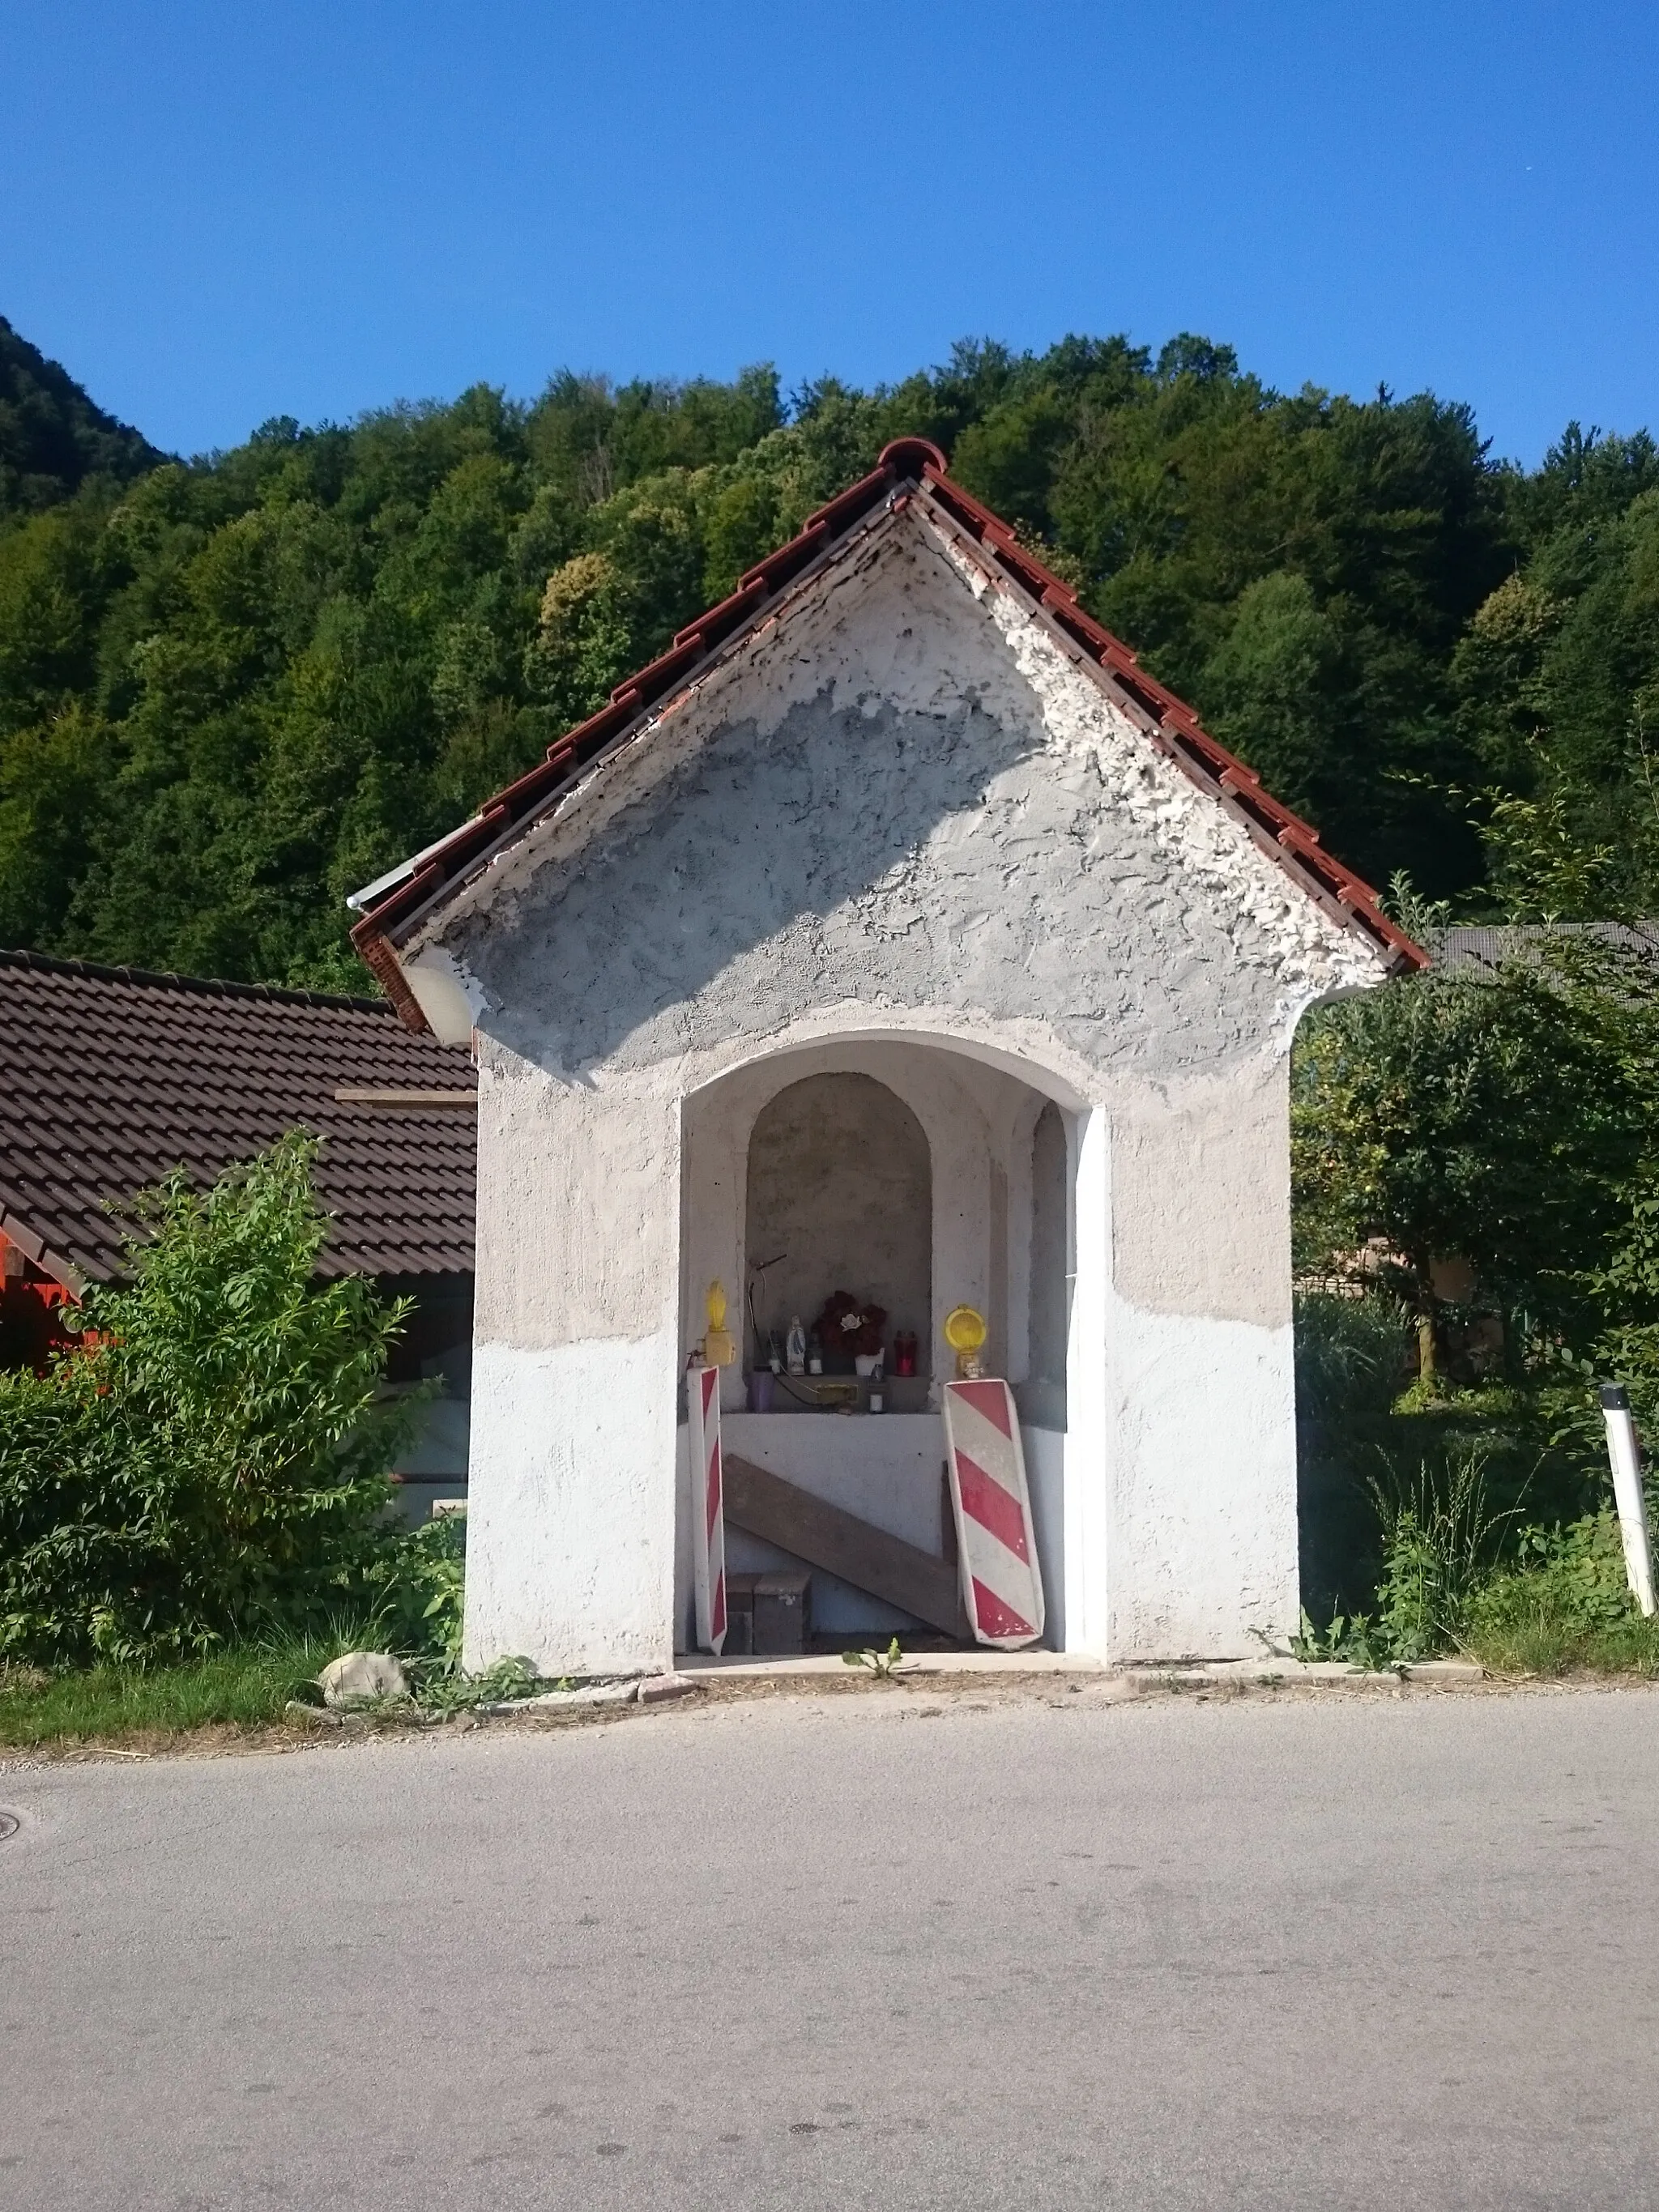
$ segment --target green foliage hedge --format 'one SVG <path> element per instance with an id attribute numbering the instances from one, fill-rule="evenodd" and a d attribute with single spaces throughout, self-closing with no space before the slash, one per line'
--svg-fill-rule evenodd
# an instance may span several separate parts
<path id="1" fill-rule="evenodd" d="M 179 1173 L 140 1201 L 140 1228 L 126 1244 L 127 1287 L 94 1289 L 84 1304 L 84 1341 L 43 1375 L 0 1373 L 0 1656 L 56 1663 L 199 1654 L 262 1622 L 303 1623 L 349 1606 L 423 1611 L 444 1580 L 441 1562 L 386 1538 L 390 1468 L 416 1407 L 382 1395 L 386 1354 L 404 1313 L 361 1278 L 321 1282 L 313 1273 L 326 1225 L 311 1194 L 312 1141 L 296 1134 L 200 1192 Z"/>

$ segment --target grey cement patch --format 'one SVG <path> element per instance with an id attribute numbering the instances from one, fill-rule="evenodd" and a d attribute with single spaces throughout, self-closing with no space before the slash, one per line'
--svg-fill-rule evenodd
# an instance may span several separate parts
<path id="1" fill-rule="evenodd" d="M 1039 1009 L 1073 1049 L 1097 1060 L 1156 1048 L 1170 1071 L 1214 1059 L 1218 1012 L 1237 1042 L 1271 1027 L 1276 990 L 1269 945 L 1235 940 L 1204 905 L 1178 897 L 1158 855 L 1100 814 L 1100 790 L 1035 760 L 1036 738 L 967 705 L 950 718 L 837 708 L 826 692 L 763 738 L 751 722 L 722 731 L 695 761 L 617 818 L 602 845 L 520 906 L 509 929 L 469 927 L 455 946 L 502 1011 L 489 1025 L 517 1050 L 574 1071 L 598 1062 L 638 1065 L 776 1029 L 838 991 L 862 1000 L 1018 1020 Z"/>

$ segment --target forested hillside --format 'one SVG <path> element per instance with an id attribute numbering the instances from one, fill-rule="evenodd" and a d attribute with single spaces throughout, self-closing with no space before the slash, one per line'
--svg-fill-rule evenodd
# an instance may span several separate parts
<path id="1" fill-rule="evenodd" d="M 1000 510 L 1352 866 L 1382 882 L 1397 870 L 1471 914 L 1651 913 L 1659 893 L 1659 453 L 1650 439 L 1566 436 L 1534 474 L 1493 464 L 1468 408 L 1433 399 L 1275 394 L 1208 342 L 1180 337 L 1155 357 L 1121 339 L 1069 339 L 1038 358 L 975 344 L 893 389 L 863 393 L 826 380 L 785 402 L 770 370 L 671 387 L 559 375 L 527 406 L 480 386 L 450 405 L 399 406 L 344 428 L 270 422 L 240 449 L 185 464 L 161 459 L 0 324 L 0 943 L 234 977 L 365 988 L 345 935 L 344 894 L 441 832 L 515 773 L 901 432 L 937 439 L 961 480 Z"/>
<path id="2" fill-rule="evenodd" d="M 90 477 L 100 476 L 125 483 L 165 458 L 138 433 L 100 410 L 58 364 L 46 359 L 0 316 L 0 525 L 15 514 L 43 509 L 76 491 Z"/>

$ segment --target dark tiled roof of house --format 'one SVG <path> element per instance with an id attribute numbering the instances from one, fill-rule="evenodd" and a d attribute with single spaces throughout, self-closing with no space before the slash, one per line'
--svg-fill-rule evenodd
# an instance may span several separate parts
<path id="1" fill-rule="evenodd" d="M 1659 962 L 1659 922 L 1627 923 L 1601 922 L 1523 925 L 1457 925 L 1437 933 L 1431 945 L 1436 963 L 1449 970 L 1472 970 L 1494 973 L 1505 963 L 1536 965 L 1547 945 L 1588 936 L 1619 948 L 1643 962 Z"/>
<path id="2" fill-rule="evenodd" d="M 1267 793 L 1256 774 L 1205 731 L 1192 709 L 1139 666 L 1133 653 L 1079 607 L 1075 591 L 1037 561 L 1001 520 L 949 478 L 944 455 L 926 440 L 907 437 L 886 447 L 875 470 L 810 517 L 796 537 L 742 575 L 735 592 L 679 632 L 668 652 L 617 687 L 605 708 L 553 743 L 544 760 L 496 795 L 448 836 L 356 896 L 363 916 L 352 933 L 360 952 L 412 1029 L 423 1029 L 424 1018 L 401 973 L 395 948 L 550 807 L 580 771 L 697 680 L 761 623 L 777 615 L 786 592 L 828 563 L 848 539 L 908 498 L 914 498 L 1027 601 L 1073 661 L 1094 677 L 1157 746 L 1235 817 L 1303 890 L 1336 919 L 1373 943 L 1395 969 L 1421 968 L 1427 957 L 1382 909 L 1373 890 L 1324 850 L 1316 831 Z"/>
<path id="3" fill-rule="evenodd" d="M 0 950 L 0 1231 L 59 1280 L 106 1279 L 118 1265 L 122 1224 L 106 1209 L 182 1163 L 199 1182 L 301 1125 L 324 1139 L 317 1170 L 318 1194 L 335 1221 L 323 1259 L 325 1273 L 441 1274 L 472 1269 L 476 1139 L 475 1073 L 468 1054 L 409 1031 L 384 1001 L 181 978 Z"/>

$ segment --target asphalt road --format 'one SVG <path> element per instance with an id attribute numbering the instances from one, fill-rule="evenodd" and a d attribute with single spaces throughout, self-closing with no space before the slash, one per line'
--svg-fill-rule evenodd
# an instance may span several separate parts
<path id="1" fill-rule="evenodd" d="M 668 1713 L 555 1734 L 408 1740 L 295 1754 L 0 1771 L 0 1804 L 22 1817 L 0 1861 L 0 2205 L 35 2212 L 629 2207 L 665 2212 L 1034 2208 L 1598 2208 L 1659 2205 L 1659 1692 L 1104 1705 L 1088 1692 L 989 1708 L 910 1692 Z"/>

